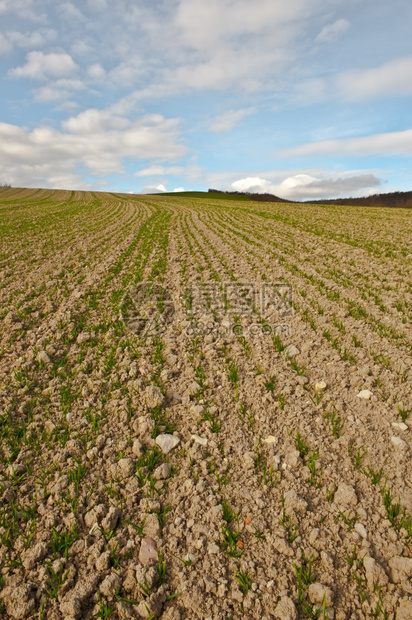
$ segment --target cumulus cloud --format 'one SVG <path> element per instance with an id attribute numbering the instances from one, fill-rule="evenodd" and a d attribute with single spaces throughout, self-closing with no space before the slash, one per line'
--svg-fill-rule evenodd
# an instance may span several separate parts
<path id="1" fill-rule="evenodd" d="M 77 181 L 73 187 L 79 187 L 79 176 L 75 171 L 82 168 L 89 174 L 100 178 L 105 175 L 122 173 L 124 159 L 163 161 L 177 159 L 185 155 L 185 149 L 180 143 L 180 128 L 179 121 L 175 119 L 166 119 L 159 115 L 147 115 L 135 120 L 112 117 L 108 111 L 99 112 L 94 110 L 91 114 L 85 112 L 68 120 L 61 131 L 46 126 L 38 127 L 32 130 L 5 123 L 0 123 L 0 167 L 10 183 L 17 185 L 57 187 L 55 179 L 70 178 Z"/>
<path id="2" fill-rule="evenodd" d="M 157 193 L 159 194 L 164 193 L 169 191 L 164 184 L 157 184 L 159 185 L 145 187 L 140 193 L 141 194 L 153 194 Z M 184 192 L 185 191 L 184 187 L 178 187 L 171 190 L 174 193 L 180 192 Z"/>
<path id="3" fill-rule="evenodd" d="M 369 136 L 326 140 L 305 144 L 280 151 L 285 156 L 310 156 L 325 155 L 358 156 L 395 155 L 408 156 L 412 156 L 412 129 L 402 131 L 373 134 Z"/>
<path id="4" fill-rule="evenodd" d="M 320 43 L 330 43 L 335 41 L 340 38 L 345 31 L 350 27 L 350 23 L 347 19 L 343 19 L 343 18 L 336 21 L 331 24 L 324 26 L 316 38 L 316 41 Z"/>
<path id="5" fill-rule="evenodd" d="M 49 78 L 56 78 L 65 77 L 74 73 L 78 69 L 71 56 L 65 53 L 52 53 L 46 54 L 40 51 L 32 51 L 27 54 L 26 60 L 26 64 L 20 67 L 16 67 L 8 72 L 13 76 L 41 80 Z"/>
<path id="6" fill-rule="evenodd" d="M 372 192 L 372 188 L 375 188 L 382 184 L 382 180 L 370 173 L 345 174 L 338 177 L 319 178 L 305 173 L 299 173 L 287 177 L 278 184 L 260 177 L 249 177 L 237 180 L 228 187 L 228 191 L 236 191 L 254 193 L 268 193 L 292 200 L 304 200 L 328 198 L 347 196 L 353 197 L 359 194 L 364 195 Z"/>
<path id="7" fill-rule="evenodd" d="M 235 127 L 242 119 L 251 114 L 255 112 L 255 107 L 246 108 L 237 110 L 230 110 L 215 118 L 213 122 L 209 125 L 209 130 L 217 133 L 229 131 Z"/>
<path id="8" fill-rule="evenodd" d="M 159 184 L 155 186 L 149 186 L 143 189 L 140 193 L 142 194 L 146 194 L 163 193 L 167 191 L 166 187 L 163 184 Z"/>

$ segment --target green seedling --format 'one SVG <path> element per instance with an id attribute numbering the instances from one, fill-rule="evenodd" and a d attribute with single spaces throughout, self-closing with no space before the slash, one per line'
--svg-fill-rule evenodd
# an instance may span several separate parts
<path id="1" fill-rule="evenodd" d="M 310 476 L 309 480 L 308 480 L 311 485 L 314 485 L 316 480 L 316 462 L 319 456 L 317 451 L 313 450 L 310 456 L 306 459 L 306 464 L 310 471 Z M 319 487 L 321 483 L 321 474 L 319 478 L 318 484 L 317 486 Z"/>
<path id="2" fill-rule="evenodd" d="M 266 538 L 262 532 L 263 531 L 259 530 L 252 522 L 252 528 L 254 529 L 253 536 L 254 536 L 258 539 L 266 540 Z"/>
<path id="3" fill-rule="evenodd" d="M 233 521 L 237 519 L 238 519 L 238 515 L 235 511 L 230 508 L 230 505 L 228 500 L 224 500 L 222 503 L 222 507 L 223 519 L 229 524 Z"/>
<path id="4" fill-rule="evenodd" d="M 354 549 L 353 549 L 351 554 L 350 555 L 348 554 L 345 555 L 344 558 L 351 568 L 352 568 L 354 564 L 357 559 L 357 546 L 355 543 Z"/>
<path id="5" fill-rule="evenodd" d="M 286 400 L 286 396 L 280 391 L 278 394 L 278 405 L 281 410 L 282 410 L 285 408 Z"/>
<path id="6" fill-rule="evenodd" d="M 271 379 L 266 382 L 264 382 L 264 385 L 269 392 L 273 393 L 275 388 L 275 383 L 274 379 Z"/>
<path id="7" fill-rule="evenodd" d="M 355 450 L 354 445 L 354 440 L 352 440 L 348 447 L 348 453 L 351 458 L 352 462 L 354 466 L 357 470 L 361 471 L 361 462 L 368 452 L 367 450 L 363 450 L 364 445 L 362 445 Z"/>
<path id="8" fill-rule="evenodd" d="M 165 524 L 165 519 L 167 514 L 173 509 L 171 505 L 169 504 L 162 509 L 154 513 L 157 515 L 160 527 L 163 528 Z"/>
<path id="9" fill-rule="evenodd" d="M 284 499 L 283 494 L 281 501 L 283 508 L 282 512 L 282 516 L 279 520 L 279 524 L 285 529 L 288 534 L 289 543 L 293 543 L 296 538 L 297 538 L 298 534 L 298 529 L 297 525 L 293 526 L 292 521 L 290 516 L 286 514 L 284 506 Z"/>
<path id="10" fill-rule="evenodd" d="M 348 529 L 348 532 L 353 530 L 356 522 L 360 515 L 358 514 L 352 517 L 346 516 L 343 512 L 339 511 L 338 515 L 335 519 L 335 523 L 337 523 L 340 517 L 343 520 L 346 525 Z"/>
<path id="11" fill-rule="evenodd" d="M 392 493 L 391 489 L 389 487 L 386 491 L 385 487 L 382 492 L 383 496 L 383 503 L 386 510 L 388 519 L 394 527 L 397 525 L 397 520 L 401 512 L 400 500 L 396 503 L 393 502 Z"/>
<path id="12" fill-rule="evenodd" d="M 398 406 L 398 413 L 404 423 L 407 420 L 410 412 L 405 408 Z"/>
<path id="13" fill-rule="evenodd" d="M 102 598 L 100 593 L 98 593 L 99 603 L 99 610 L 95 615 L 94 617 L 99 618 L 102 620 L 108 620 L 112 614 L 114 610 L 114 606 L 113 606 L 108 603 L 104 602 Z"/>
<path id="14" fill-rule="evenodd" d="M 322 609 L 311 606 L 306 600 L 306 594 L 310 584 L 316 579 L 316 575 L 313 572 L 313 557 L 306 558 L 306 557 L 302 549 L 301 552 L 301 563 L 299 567 L 293 563 L 292 565 L 295 572 L 297 581 L 298 599 L 301 610 L 310 620 L 317 620 L 322 612 Z M 326 611 L 325 600 L 323 604 L 324 611 Z"/>
<path id="15" fill-rule="evenodd" d="M 64 532 L 58 532 L 53 526 L 51 546 L 55 557 L 56 557 L 60 554 L 67 559 L 70 546 L 78 539 L 78 534 L 76 526 L 68 531 Z"/>
<path id="16" fill-rule="evenodd" d="M 298 362 L 297 364 L 296 360 L 292 360 L 290 364 L 292 369 L 296 372 L 298 376 L 304 376 L 306 372 L 306 369 L 303 367 L 299 367 Z"/>
<path id="17" fill-rule="evenodd" d="M 146 577 L 145 580 L 144 584 L 140 584 L 140 582 L 138 585 L 140 589 L 145 596 L 149 598 L 151 595 L 151 590 L 149 586 Z"/>
<path id="18" fill-rule="evenodd" d="M 164 582 L 166 574 L 166 561 L 164 558 L 164 552 L 163 552 L 159 555 L 158 560 L 157 566 L 158 580 L 158 586 L 159 586 Z"/>
<path id="19" fill-rule="evenodd" d="M 331 411 L 327 410 L 323 415 L 324 419 L 329 423 L 332 433 L 335 439 L 339 439 L 341 435 L 344 425 L 343 421 L 336 411 Z"/>
<path id="20" fill-rule="evenodd" d="M 47 564 L 48 581 L 46 589 L 47 594 L 51 598 L 58 599 L 58 593 L 61 587 L 68 576 L 69 570 L 65 571 L 62 563 L 56 573 L 53 569 L 51 560 L 46 562 L 46 566 Z"/>
<path id="21" fill-rule="evenodd" d="M 336 491 L 335 487 L 331 487 L 328 492 L 326 498 L 328 502 L 332 502 L 334 497 L 335 491 Z"/>
<path id="22" fill-rule="evenodd" d="M 296 432 L 295 443 L 296 450 L 298 451 L 303 461 L 305 461 L 305 457 L 308 455 L 309 451 L 309 446 L 301 436 L 299 432 Z"/>
<path id="23" fill-rule="evenodd" d="M 239 544 L 240 542 L 240 534 L 239 527 L 236 531 L 232 531 L 228 526 L 222 526 L 222 533 L 223 537 L 221 541 L 221 545 L 224 552 L 231 557 L 238 558 L 243 554 L 244 550 L 243 545 Z"/>
<path id="24" fill-rule="evenodd" d="M 127 520 L 125 520 L 121 521 L 125 524 L 132 526 L 138 533 L 140 536 L 144 536 L 144 526 L 146 521 L 146 517 L 145 517 L 140 525 L 137 525 L 132 522 Z"/>
<path id="25" fill-rule="evenodd" d="M 111 556 L 110 561 L 111 566 L 115 569 L 119 569 L 120 563 L 121 557 L 122 557 L 118 551 L 118 543 L 116 543 L 112 548 L 111 550 L 112 552 Z"/>
<path id="26" fill-rule="evenodd" d="M 365 469 L 365 473 L 371 480 L 372 484 L 377 485 L 375 484 L 379 484 L 383 474 L 383 465 L 381 468 L 378 472 L 376 472 L 369 466 Z"/>
<path id="27" fill-rule="evenodd" d="M 233 385 L 237 385 L 239 377 L 239 373 L 238 368 L 236 365 L 235 361 L 232 360 L 229 365 L 228 369 L 229 375 L 229 379 Z"/>
<path id="28" fill-rule="evenodd" d="M 192 561 L 190 557 L 186 560 L 182 558 L 181 558 L 173 553 L 170 554 L 174 557 L 187 567 L 190 567 L 192 563 Z"/>
<path id="29" fill-rule="evenodd" d="M 252 580 L 249 574 L 241 568 L 236 573 L 235 578 L 239 585 L 239 587 L 241 591 L 245 596 L 251 588 L 252 586 Z"/>

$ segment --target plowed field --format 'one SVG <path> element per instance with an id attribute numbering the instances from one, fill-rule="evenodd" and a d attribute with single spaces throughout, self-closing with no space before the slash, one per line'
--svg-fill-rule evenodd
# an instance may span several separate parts
<path id="1" fill-rule="evenodd" d="M 412 479 L 411 475 L 412 373 L 412 214 L 409 210 L 358 207 L 278 204 L 231 200 L 0 188 L 0 585 L 0 615 L 5 618 L 151 618 L 203 620 L 328 618 L 358 620 L 371 618 L 412 619 Z"/>

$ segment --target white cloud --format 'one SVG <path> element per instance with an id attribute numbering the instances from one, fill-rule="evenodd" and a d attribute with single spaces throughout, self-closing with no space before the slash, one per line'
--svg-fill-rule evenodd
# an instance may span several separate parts
<path id="1" fill-rule="evenodd" d="M 292 157 L 324 155 L 355 156 L 396 155 L 407 156 L 412 156 L 412 129 L 403 131 L 374 134 L 369 136 L 340 139 L 323 140 L 316 142 L 304 144 L 289 149 L 285 149 L 279 152 L 285 156 Z"/>
<path id="2" fill-rule="evenodd" d="M 33 0 L 0 0 L 0 14 L 14 13 L 21 17 L 32 17 L 33 13 L 32 12 Z"/>
<path id="3" fill-rule="evenodd" d="M 282 27 L 288 24 L 298 22 L 307 15 L 311 3 L 306 0 L 294 0 L 294 2 L 284 2 L 284 0 L 256 0 L 252 3 L 248 0 L 207 0 L 181 0 L 176 14 L 175 22 L 180 30 L 180 35 L 186 43 L 194 48 L 212 50 L 217 43 L 221 44 L 222 40 L 232 39 L 239 36 L 273 33 L 273 29 L 278 29 L 275 36 L 280 42 L 283 37 Z"/>
<path id="4" fill-rule="evenodd" d="M 254 193 L 267 193 L 291 200 L 305 200 L 348 196 L 364 195 L 374 193 L 373 189 L 382 184 L 381 179 L 370 173 L 347 173 L 337 177 L 320 178 L 304 173 L 299 173 L 287 177 L 278 184 L 260 177 L 247 177 L 233 182 L 227 189 L 231 191 L 236 191 Z"/>
<path id="5" fill-rule="evenodd" d="M 172 94 L 211 90 L 256 92 L 260 89 L 279 88 L 281 73 L 292 66 L 306 44 L 301 36 L 307 24 L 307 19 L 316 11 L 311 0 L 295 0 L 289 3 L 282 0 L 256 0 L 252 3 L 248 0 L 179 0 L 172 3 L 164 3 L 162 11 L 150 12 L 147 5 L 145 10 L 139 5 L 137 21 L 132 20 L 128 11 L 121 42 L 122 48 L 117 44 L 122 60 L 109 76 L 120 84 L 138 83 L 139 87 L 134 94 L 135 100 L 146 98 L 163 98 Z M 140 23 L 146 24 L 139 39 L 144 42 L 138 53 L 135 44 L 136 32 L 129 31 L 130 24 L 137 29 Z"/>
<path id="6" fill-rule="evenodd" d="M 73 3 L 69 2 L 65 2 L 57 6 L 59 11 L 65 19 L 73 19 L 77 20 L 81 22 L 85 20 L 84 16 L 81 12 Z"/>
<path id="7" fill-rule="evenodd" d="M 384 96 L 397 96 L 412 93 L 412 56 L 401 57 L 374 68 L 368 69 L 355 69 L 343 72 L 336 77 L 336 85 L 340 92 L 346 99 L 353 100 L 359 100 Z"/>
<path id="8" fill-rule="evenodd" d="M 12 31 L 7 33 L 7 35 L 12 44 L 23 49 L 38 48 L 42 47 L 56 40 L 57 36 L 57 31 L 51 28 L 42 28 L 42 29 L 26 32 Z"/>
<path id="9" fill-rule="evenodd" d="M 237 110 L 230 110 L 215 118 L 213 122 L 209 125 L 209 130 L 217 133 L 229 131 L 235 127 L 242 119 L 251 114 L 255 112 L 255 108 L 251 107 Z"/>
<path id="10" fill-rule="evenodd" d="M 20 67 L 10 70 L 10 75 L 17 77 L 24 77 L 34 79 L 58 78 L 67 76 L 73 74 L 78 67 L 67 53 L 52 53 L 46 54 L 40 51 L 32 51 L 27 54 L 26 59 L 26 64 Z"/>
<path id="11" fill-rule="evenodd" d="M 179 188 L 174 188 L 173 190 L 174 194 L 176 192 L 184 192 L 185 190 L 185 188 L 183 187 L 177 187 Z"/>
<path id="12" fill-rule="evenodd" d="M 271 191 L 274 187 L 271 182 L 266 180 L 259 177 L 245 177 L 247 178 L 240 179 L 232 183 L 229 188 L 230 191 L 235 191 L 255 193 L 273 193 Z"/>
<path id="13" fill-rule="evenodd" d="M 0 55 L 8 53 L 12 48 L 12 46 L 9 39 L 5 37 L 1 32 L 0 34 Z"/>
<path id="14" fill-rule="evenodd" d="M 99 80 L 105 77 L 106 73 L 104 69 L 99 63 L 94 63 L 96 64 L 91 65 L 88 70 L 88 74 L 91 78 L 95 80 Z"/>
<path id="15" fill-rule="evenodd" d="M 134 176 L 138 177 L 161 176 L 169 175 L 180 174 L 184 172 L 185 168 L 181 166 L 166 166 L 155 165 L 145 168 L 134 173 Z"/>
<path id="16" fill-rule="evenodd" d="M 163 193 L 167 191 L 166 187 L 162 184 L 158 184 L 157 186 L 149 186 L 143 189 L 140 193 L 142 194 L 146 194 Z"/>
<path id="17" fill-rule="evenodd" d="M 95 51 L 93 47 L 89 44 L 82 40 L 76 40 L 71 44 L 70 50 L 74 55 L 79 57 L 88 59 Z"/>
<path id="18" fill-rule="evenodd" d="M 35 100 L 41 102 L 52 102 L 67 101 L 74 92 L 77 91 L 85 90 L 86 86 L 81 80 L 69 79 L 61 79 L 50 83 L 40 88 L 34 90 Z"/>
<path id="19" fill-rule="evenodd" d="M 87 3 L 89 7 L 93 10 L 98 11 L 103 11 L 107 8 L 107 4 L 106 0 L 87 0 Z"/>
<path id="20" fill-rule="evenodd" d="M 0 122 L 0 168 L 11 184 L 23 186 L 35 186 L 58 187 L 61 179 L 73 179 L 73 187 L 79 187 L 80 177 L 75 171 L 79 169 L 86 169 L 88 175 L 102 176 L 123 173 L 123 159 L 163 161 L 177 159 L 185 155 L 185 149 L 179 142 L 179 121 L 175 119 L 166 119 L 159 115 L 147 115 L 133 121 L 129 119 L 112 117 L 107 111 L 91 111 L 92 115 L 85 112 L 68 120 L 63 126 L 63 131 L 44 126 L 32 130 Z"/>
<path id="21" fill-rule="evenodd" d="M 316 38 L 316 41 L 320 43 L 330 43 L 334 42 L 341 37 L 341 35 L 350 27 L 350 22 L 346 19 L 343 18 L 338 20 L 331 24 L 324 26 Z"/>

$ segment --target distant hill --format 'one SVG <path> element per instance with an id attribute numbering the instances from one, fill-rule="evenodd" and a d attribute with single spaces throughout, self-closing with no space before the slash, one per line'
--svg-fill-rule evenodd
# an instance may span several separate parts
<path id="1" fill-rule="evenodd" d="M 324 200 L 310 201 L 311 203 L 334 204 L 343 204 L 376 207 L 407 208 L 412 208 L 412 191 L 406 192 L 397 192 L 382 194 L 375 194 L 367 197 L 355 198 L 336 199 Z"/>
<path id="2" fill-rule="evenodd" d="M 207 193 L 213 193 L 222 194 L 226 197 L 234 197 L 245 198 L 251 200 L 266 202 L 274 202 L 291 203 L 296 201 L 292 201 L 285 199 L 283 199 L 275 195 L 267 193 L 262 194 L 260 193 L 253 193 L 233 191 L 232 192 L 213 189 L 209 189 Z"/>
<path id="3" fill-rule="evenodd" d="M 377 194 L 366 197 L 354 198 L 345 198 L 299 201 L 295 201 L 284 199 L 272 194 L 262 194 L 242 192 L 228 192 L 209 188 L 208 192 L 222 194 L 226 196 L 233 196 L 246 197 L 250 200 L 268 202 L 275 202 L 299 204 L 335 204 L 377 207 L 406 208 L 412 208 L 412 191 L 404 192 L 395 192 L 383 194 Z"/>

